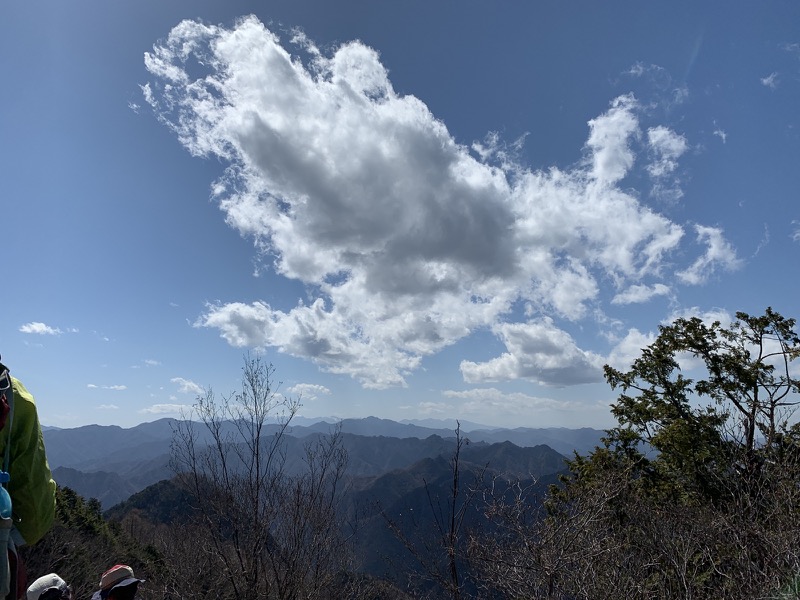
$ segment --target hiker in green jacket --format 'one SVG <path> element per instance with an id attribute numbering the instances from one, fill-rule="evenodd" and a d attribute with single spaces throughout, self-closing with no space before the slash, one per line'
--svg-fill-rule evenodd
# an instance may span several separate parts
<path id="1" fill-rule="evenodd" d="M 23 539 L 16 538 L 15 542 L 31 545 L 40 540 L 53 524 L 55 510 L 55 496 L 56 484 L 52 477 L 47 460 L 43 438 L 33 397 L 19 380 L 10 376 L 14 394 L 13 420 L 0 430 L 0 457 L 4 456 L 11 433 L 9 469 L 10 478 L 8 489 L 12 499 L 14 526 Z M 5 369 L 0 363 L 0 373 Z"/>
<path id="2" fill-rule="evenodd" d="M 32 545 L 41 539 L 52 525 L 55 513 L 55 484 L 47 461 L 42 433 L 34 399 L 21 382 L 10 375 L 7 368 L 0 362 L 0 469 L 10 475 L 6 487 L 10 496 L 12 508 L 8 546 L 9 550 L 5 581 L 0 581 L 0 590 L 10 590 L 7 598 L 17 599 L 24 596 L 27 584 L 23 568 L 17 556 L 16 548 L 24 544 Z"/>

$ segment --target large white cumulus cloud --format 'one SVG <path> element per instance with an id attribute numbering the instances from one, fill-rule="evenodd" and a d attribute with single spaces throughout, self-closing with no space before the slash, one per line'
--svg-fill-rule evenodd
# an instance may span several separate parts
<path id="1" fill-rule="evenodd" d="M 636 162 L 636 148 L 642 145 L 637 100 L 629 94 L 615 99 L 607 111 L 591 121 L 583 159 L 570 170 L 533 171 L 493 155 L 491 147 L 481 147 L 480 157 L 458 142 L 418 98 L 396 94 L 376 51 L 358 42 L 346 43 L 326 56 L 300 33 L 286 46 L 253 16 L 228 29 L 184 20 L 144 60 L 154 80 L 143 87 L 147 101 L 193 155 L 220 157 L 229 164 L 226 175 L 212 188 L 231 227 L 252 238 L 264 258 L 272 257 L 277 273 L 307 284 L 312 299 L 284 312 L 263 302 L 210 305 L 197 324 L 217 328 L 231 345 L 272 347 L 312 360 L 330 372 L 349 374 L 370 387 L 400 386 L 425 357 L 482 328 L 491 328 L 509 346 L 509 354 L 485 365 L 462 363 L 462 372 L 471 380 L 527 376 L 543 383 L 563 384 L 596 379 L 600 358 L 573 346 L 547 315 L 572 320 L 584 318 L 599 300 L 601 283 L 620 291 L 632 285 L 651 286 L 665 274 L 666 259 L 681 243 L 685 229 L 647 207 L 619 185 Z M 649 144 L 661 148 L 658 177 L 669 175 L 686 144 L 664 127 L 650 132 Z M 681 274 L 693 284 L 718 263 L 732 265 L 723 242 Z M 561 354 L 574 368 L 555 366 L 553 352 L 529 348 L 536 343 L 567 343 Z M 520 305 L 525 305 L 529 323 L 505 323 Z"/>

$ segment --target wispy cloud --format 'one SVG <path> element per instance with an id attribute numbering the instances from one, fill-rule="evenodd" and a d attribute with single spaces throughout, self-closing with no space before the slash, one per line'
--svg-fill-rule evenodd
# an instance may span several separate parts
<path id="1" fill-rule="evenodd" d="M 665 68 L 653 63 L 647 64 L 640 62 L 636 62 L 626 71 L 621 74 L 626 77 L 647 81 L 658 96 L 658 103 L 662 104 L 668 110 L 685 103 L 689 97 L 689 91 L 685 84 L 676 82 L 671 75 Z M 653 104 L 648 100 L 646 104 Z"/>
<path id="2" fill-rule="evenodd" d="M 91 383 L 87 384 L 87 389 L 100 389 L 112 391 L 123 391 L 127 389 L 127 385 L 98 385 Z"/>
<path id="3" fill-rule="evenodd" d="M 176 377 L 169 380 L 173 383 L 178 385 L 178 392 L 186 394 L 194 394 L 199 395 L 204 393 L 203 387 L 190 380 L 178 377 Z"/>
<path id="4" fill-rule="evenodd" d="M 286 389 L 288 394 L 300 397 L 306 400 L 312 401 L 317 399 L 322 395 L 330 395 L 331 393 L 330 389 L 322 385 L 314 384 L 300 383 Z"/>
<path id="5" fill-rule="evenodd" d="M 40 335 L 60 335 L 64 332 L 56 327 L 52 327 L 41 322 L 32 322 L 21 325 L 19 329 L 20 332 L 24 333 Z"/>
<path id="6" fill-rule="evenodd" d="M 163 415 L 167 414 L 179 416 L 188 415 L 192 412 L 192 407 L 184 404 L 155 404 L 138 411 L 141 414 L 156 414 Z"/>
<path id="7" fill-rule="evenodd" d="M 636 62 L 624 73 L 633 77 L 641 77 L 648 73 L 655 71 L 658 72 L 664 72 L 663 68 L 653 64 L 649 65 L 645 65 L 641 62 Z"/>
<path id="8" fill-rule="evenodd" d="M 767 246 L 770 242 L 770 232 L 767 224 L 765 223 L 763 227 L 763 235 L 761 240 L 755 250 L 752 256 L 757 256 L 763 248 Z"/>
<path id="9" fill-rule="evenodd" d="M 441 402 L 437 402 L 425 401 L 418 404 L 416 408 L 418 413 L 425 415 L 451 415 L 454 408 L 452 404 Z"/>
<path id="10" fill-rule="evenodd" d="M 448 398 L 465 400 L 460 407 L 463 412 L 472 414 L 483 413 L 493 413 L 511 415 L 546 409 L 556 409 L 560 410 L 583 405 L 579 403 L 574 403 L 542 397 L 538 397 L 518 392 L 504 392 L 496 388 L 479 388 L 463 391 L 446 390 L 442 394 Z"/>
<path id="11" fill-rule="evenodd" d="M 692 285 L 704 284 L 717 270 L 731 271 L 738 269 L 742 264 L 741 260 L 737 258 L 735 250 L 731 244 L 725 240 L 722 232 L 719 228 L 695 225 L 698 243 L 705 244 L 706 248 L 705 254 L 697 258 L 694 263 L 684 270 L 677 273 L 678 278 L 684 283 Z"/>
<path id="12" fill-rule="evenodd" d="M 778 73 L 774 72 L 769 75 L 760 79 L 761 84 L 774 90 L 778 87 L 779 82 Z"/>
<path id="13" fill-rule="evenodd" d="M 653 181 L 653 185 L 651 189 L 651 195 L 660 199 L 673 202 L 677 201 L 684 195 L 680 185 L 680 180 L 675 173 L 678 167 L 680 157 L 686 152 L 688 145 L 685 137 L 664 126 L 656 126 L 648 129 L 647 134 L 648 148 L 651 160 L 646 168 L 648 173 Z"/>
<path id="14" fill-rule="evenodd" d="M 786 43 L 781 45 L 781 49 L 785 52 L 792 56 L 795 60 L 800 60 L 800 43 L 795 42 L 793 43 Z"/>
<path id="15" fill-rule="evenodd" d="M 211 186 L 228 224 L 253 240 L 258 254 L 273 264 L 278 274 L 304 283 L 311 297 L 287 311 L 261 301 L 210 304 L 194 325 L 213 328 L 232 346 L 270 347 L 306 359 L 331 372 L 350 375 L 372 389 L 403 385 L 424 359 L 477 331 L 491 329 L 509 351 L 485 363 L 462 362 L 461 372 L 469 382 L 520 377 L 555 385 L 598 379 L 598 357 L 582 350 L 553 319 L 580 320 L 596 313 L 603 284 L 626 290 L 648 278 L 651 291 L 675 277 L 700 284 L 714 269 L 733 265 L 722 251 L 734 252 L 719 230 L 700 234 L 707 243 L 702 257 L 683 263 L 684 227 L 646 206 L 625 182 L 638 169 L 661 185 L 655 192 L 679 196 L 678 163 L 689 141 L 663 125 L 644 123 L 649 113 L 633 94 L 622 94 L 588 124 L 587 140 L 572 168 L 531 170 L 496 138 L 480 145 L 480 153 L 459 142 L 419 98 L 396 93 L 377 52 L 359 42 L 345 43 L 326 55 L 302 34 L 285 44 L 253 16 L 239 21 L 233 29 L 184 20 L 145 58 L 152 80 L 142 87 L 146 102 L 194 156 L 217 156 L 232 167 Z M 660 73 L 657 68 L 641 66 L 630 71 L 635 76 Z M 512 323 L 519 301 L 528 307 L 524 320 Z M 668 77 L 663 83 L 665 93 L 674 87 Z"/>
<path id="16" fill-rule="evenodd" d="M 655 178 L 660 178 L 671 174 L 678 168 L 678 159 L 686 152 L 688 145 L 685 137 L 663 126 L 650 127 L 647 132 L 647 140 L 653 159 L 647 166 L 648 173 Z"/>
<path id="17" fill-rule="evenodd" d="M 99 410 L 118 410 L 119 406 L 112 404 L 101 404 L 103 405 L 98 405 L 96 408 Z"/>
<path id="18" fill-rule="evenodd" d="M 647 302 L 656 296 L 665 296 L 669 295 L 671 291 L 668 286 L 659 283 L 651 286 L 635 284 L 631 286 L 622 292 L 615 295 L 612 300 L 612 304 L 627 304 Z"/>

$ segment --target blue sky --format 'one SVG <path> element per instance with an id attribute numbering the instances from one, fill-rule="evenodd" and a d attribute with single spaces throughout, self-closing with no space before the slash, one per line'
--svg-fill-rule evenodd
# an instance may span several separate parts
<path id="1" fill-rule="evenodd" d="M 46 2 L 4 3 L 0 11 L 0 55 L 3 77 L 0 114 L 4 288 L 0 337 L 1 357 L 35 394 L 43 423 L 67 428 L 90 423 L 123 425 L 179 415 L 205 387 L 224 395 L 238 388 L 244 354 L 260 353 L 275 364 L 282 391 L 302 398 L 304 416 L 464 419 L 499 426 L 609 426 L 612 393 L 602 381 L 602 364 L 628 365 L 661 324 L 683 314 L 726 321 L 737 309 L 757 314 L 769 306 L 788 316 L 798 316 L 796 264 L 800 240 L 800 4 L 793 2 L 389 2 L 299 0 L 263 2 Z"/>

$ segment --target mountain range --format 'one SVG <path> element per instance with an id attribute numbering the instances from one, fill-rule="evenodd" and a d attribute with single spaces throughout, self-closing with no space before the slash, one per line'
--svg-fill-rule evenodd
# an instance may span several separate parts
<path id="1" fill-rule="evenodd" d="M 174 473 L 170 466 L 171 446 L 177 421 L 173 419 L 162 419 L 128 428 L 92 425 L 69 429 L 45 428 L 43 432 L 49 462 L 58 485 L 69 487 L 84 497 L 99 499 L 104 510 L 124 501 L 147 487 L 172 477 Z M 403 423 L 369 416 L 362 419 L 346 419 L 338 422 L 342 435 L 342 443 L 349 455 L 348 474 L 363 481 L 420 466 L 421 462 L 451 455 L 455 445 L 455 432 L 449 423 L 433 421 Z M 601 443 L 604 431 L 592 429 L 541 428 L 493 429 L 470 423 L 468 432 L 461 434 L 471 442 L 464 449 L 464 461 L 489 466 L 493 471 L 522 477 L 552 473 L 562 468 L 564 458 L 576 452 L 585 454 Z M 288 429 L 286 438 L 289 469 L 300 466 L 301 451 L 310 437 L 329 433 L 336 425 L 324 419 L 316 422 L 298 420 Z M 203 443 L 203 428 L 198 426 L 199 442 Z M 279 425 L 270 425 L 267 432 L 277 430 Z"/>
<path id="2" fill-rule="evenodd" d="M 549 485 L 557 483 L 560 475 L 566 473 L 565 457 L 546 445 L 520 447 L 509 441 L 462 443 L 458 455 L 458 477 L 454 478 L 454 455 L 458 445 L 455 437 L 446 438 L 433 434 L 424 439 L 357 435 L 345 432 L 340 440 L 350 457 L 349 475 L 337 503 L 342 519 L 340 523 L 349 541 L 355 572 L 391 582 L 402 590 L 412 583 L 425 586 L 420 562 L 442 550 L 439 530 L 453 506 L 464 514 L 459 527 L 460 544 L 466 544 L 468 535 L 491 526 L 483 513 L 490 498 L 505 497 L 526 489 L 526 500 L 537 507 Z M 179 527 L 196 515 L 197 502 L 176 477 L 149 486 L 104 512 L 107 519 L 123 523 L 130 514 L 137 523 L 142 519 L 153 524 Z M 303 441 L 321 433 L 312 433 L 304 438 L 285 438 L 288 469 L 294 468 L 291 456 L 302 448 Z M 454 482 L 457 478 L 458 492 L 454 497 Z"/>

